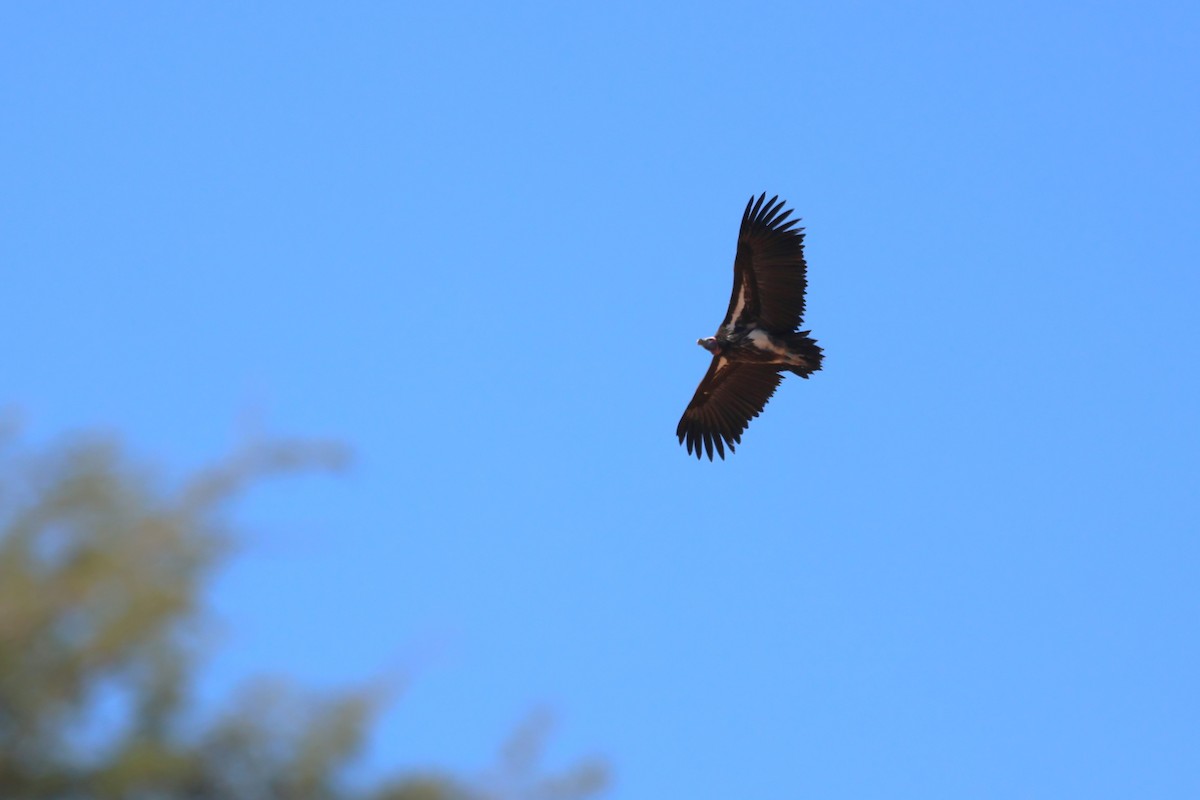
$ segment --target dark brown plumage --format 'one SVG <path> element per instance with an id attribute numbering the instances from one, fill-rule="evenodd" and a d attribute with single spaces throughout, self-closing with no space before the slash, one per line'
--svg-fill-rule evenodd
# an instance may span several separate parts
<path id="1" fill-rule="evenodd" d="M 734 267 L 734 282 L 728 311 L 715 336 L 697 342 L 714 354 L 711 365 L 677 426 L 678 440 L 699 458 L 716 454 L 723 459 L 726 446 L 732 454 L 749 422 L 761 412 L 788 371 L 806 378 L 821 367 L 822 351 L 806 331 L 798 331 L 805 310 L 806 266 L 803 254 L 803 231 L 777 196 L 766 202 L 764 194 L 748 202 L 740 228 Z"/>

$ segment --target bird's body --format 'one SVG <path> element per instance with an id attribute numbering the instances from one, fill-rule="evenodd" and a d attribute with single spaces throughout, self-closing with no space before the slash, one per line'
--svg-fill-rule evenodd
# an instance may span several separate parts
<path id="1" fill-rule="evenodd" d="M 696 342 L 714 355 L 710 367 L 677 427 L 677 436 L 698 459 L 706 453 L 711 461 L 714 452 L 723 459 L 726 446 L 732 454 L 750 420 L 762 411 L 787 371 L 806 378 L 821 367 L 822 351 L 806 331 L 798 331 L 803 315 L 806 280 L 802 229 L 795 227 L 799 220 L 786 221 L 792 211 L 782 211 L 783 201 L 765 201 L 765 193 L 747 204 L 738 238 L 733 290 L 727 315 L 715 335 Z"/>

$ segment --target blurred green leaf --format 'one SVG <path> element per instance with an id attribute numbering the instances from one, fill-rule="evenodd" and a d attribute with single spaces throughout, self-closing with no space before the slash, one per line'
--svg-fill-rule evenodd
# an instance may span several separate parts
<path id="1" fill-rule="evenodd" d="M 341 445 L 306 442 L 258 442 L 171 490 L 157 471 L 132 460 L 113 440 L 92 438 L 32 453 L 21 450 L 12 425 L 0 425 L 0 796 L 8 800 L 163 800 L 181 798 L 235 800 L 478 800 L 494 798 L 569 800 L 595 795 L 607 781 L 602 766 L 587 763 L 558 777 L 540 777 L 535 764 L 548 723 L 539 717 L 513 738 L 495 775 L 473 780 L 438 774 L 402 775 L 366 788 L 350 788 L 345 774 L 365 745 L 374 716 L 386 698 L 382 692 L 362 689 L 325 697 L 290 689 L 281 680 L 252 683 L 216 720 L 203 724 L 189 697 L 203 634 L 202 600 L 205 582 L 229 555 L 237 533 L 228 520 L 229 505 L 241 492 L 272 475 L 343 468 L 349 456 Z"/>

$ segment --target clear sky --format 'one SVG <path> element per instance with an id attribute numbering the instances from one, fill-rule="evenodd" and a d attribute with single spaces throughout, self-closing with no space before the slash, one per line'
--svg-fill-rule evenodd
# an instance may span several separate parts
<path id="1" fill-rule="evenodd" d="M 349 475 L 277 482 L 240 506 L 251 540 L 211 592 L 223 625 L 205 685 L 214 697 L 247 676 L 274 671 L 323 688 L 405 673 L 410 686 L 382 722 L 366 768 L 428 764 L 480 771 L 529 709 L 547 705 L 559 717 L 551 763 L 604 754 L 616 770 L 611 799 L 1200 797 L 1200 321 L 1200 7 L 1191 2 L 1040 2 L 1020 3 L 98 3 L 7 2 L 0 7 L 0 273 L 4 280 L 2 405 L 22 409 L 33 437 L 105 427 L 181 473 L 229 450 L 249 416 L 270 432 L 340 438 L 358 452 Z M 826 350 L 825 369 L 807 382 L 789 377 L 728 462 L 699 464 L 676 444 L 674 426 L 709 361 L 694 341 L 713 332 L 726 310 L 737 224 L 748 196 L 780 193 L 805 221 L 810 278 L 807 325 Z"/>

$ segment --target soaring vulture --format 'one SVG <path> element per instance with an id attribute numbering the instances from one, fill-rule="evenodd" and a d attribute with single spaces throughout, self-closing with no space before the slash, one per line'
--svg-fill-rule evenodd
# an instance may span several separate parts
<path id="1" fill-rule="evenodd" d="M 750 420 L 760 413 L 788 371 L 805 378 L 821 368 L 822 351 L 806 331 L 798 331 L 805 308 L 806 266 L 803 254 L 803 231 L 777 196 L 766 202 L 765 193 L 749 200 L 741 222 L 735 259 L 733 288 L 728 311 L 715 336 L 696 341 L 713 355 L 711 364 L 677 426 L 678 441 L 686 444 L 688 452 L 712 460 L 714 451 L 723 459 L 726 446 L 732 454 Z"/>

